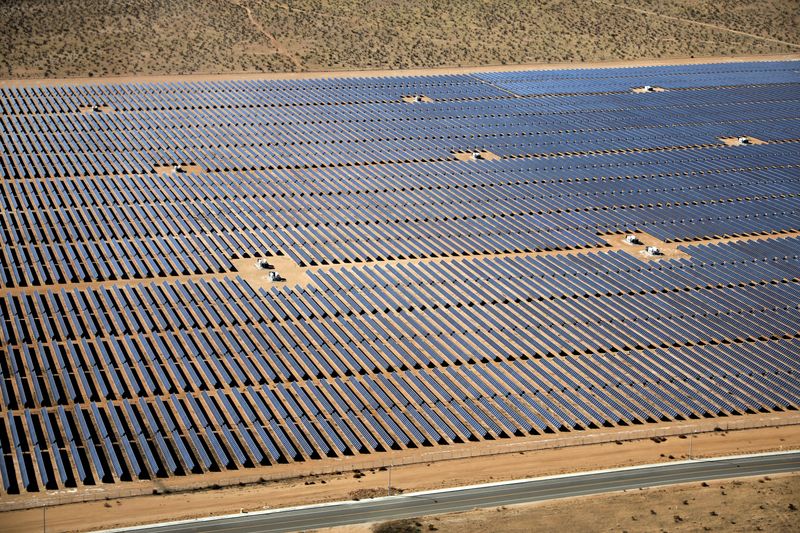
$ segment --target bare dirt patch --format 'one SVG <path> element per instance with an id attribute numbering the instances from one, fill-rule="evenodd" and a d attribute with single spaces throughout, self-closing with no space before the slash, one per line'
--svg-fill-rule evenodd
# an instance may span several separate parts
<path id="1" fill-rule="evenodd" d="M 403 96 L 401 101 L 408 103 L 430 103 L 434 101 L 433 99 L 427 96 L 423 95 L 410 95 L 408 96 Z"/>
<path id="2" fill-rule="evenodd" d="M 754 137 L 748 136 L 742 136 L 726 137 L 718 139 L 728 146 L 740 146 L 743 144 L 747 144 L 760 145 L 767 144 L 767 142 L 758 139 Z M 742 142 L 743 138 L 746 141 Z"/>
<path id="3" fill-rule="evenodd" d="M 625 241 L 627 234 L 616 234 L 603 237 L 615 250 L 623 250 L 630 253 L 636 257 L 645 261 L 656 261 L 666 259 L 689 258 L 689 254 L 677 249 L 683 243 L 667 243 L 645 232 L 637 232 L 633 234 L 642 244 L 630 244 Z M 646 252 L 647 248 L 653 246 L 659 249 L 660 255 L 650 255 Z"/>
<path id="4" fill-rule="evenodd" d="M 115 111 L 111 106 L 105 105 L 95 105 L 93 106 L 82 106 L 78 108 L 79 112 L 82 114 L 105 113 L 105 114 L 112 113 Z"/>
<path id="5" fill-rule="evenodd" d="M 253 286 L 268 289 L 274 287 L 280 288 L 286 286 L 305 285 L 311 282 L 306 269 L 301 267 L 290 258 L 286 256 L 273 256 L 264 258 L 269 267 L 265 268 L 260 265 L 259 260 L 253 259 L 235 259 L 231 261 L 240 276 Z M 283 281 L 270 281 L 269 272 L 275 272 L 280 275 Z"/>
<path id="6" fill-rule="evenodd" d="M 509 533 L 527 533 L 531 531 L 558 531 L 564 527 L 565 517 L 569 517 L 569 531 L 614 532 L 641 532 L 668 531 L 672 532 L 721 531 L 749 533 L 755 531 L 783 532 L 798 531 L 800 498 L 800 474 L 784 474 L 678 485 L 674 486 L 560 500 L 544 503 L 526 504 L 414 519 L 411 523 L 420 523 L 420 531 L 438 531 L 442 533 L 481 533 L 489 531 L 501 531 Z M 342 533 L 351 531 L 348 526 L 319 530 L 329 533 Z M 377 524 L 362 527 L 367 530 L 377 531 Z"/>
<path id="7" fill-rule="evenodd" d="M 198 165 L 191 163 L 174 163 L 176 164 L 160 165 L 154 165 L 153 169 L 156 174 L 170 174 L 176 172 L 195 174 L 199 174 L 205 171 Z"/>
<path id="8" fill-rule="evenodd" d="M 461 161 L 474 161 L 487 160 L 492 161 L 502 159 L 497 155 L 492 152 L 483 150 L 485 151 L 478 151 L 454 152 L 454 156 Z"/>
<path id="9" fill-rule="evenodd" d="M 641 93 L 662 92 L 666 92 L 666 89 L 661 87 L 651 86 L 646 86 L 644 87 L 637 87 L 632 89 L 632 92 L 637 93 Z"/>

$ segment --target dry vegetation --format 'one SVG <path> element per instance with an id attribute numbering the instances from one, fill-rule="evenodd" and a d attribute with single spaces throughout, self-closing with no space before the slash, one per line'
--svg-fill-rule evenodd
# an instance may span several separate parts
<path id="1" fill-rule="evenodd" d="M 0 76 L 11 78 L 163 74 L 182 74 L 198 72 L 233 72 L 259 70 L 278 71 L 289 70 L 292 66 L 271 47 L 266 37 L 248 23 L 244 9 L 226 1 L 204 0 L 4 0 L 0 16 Z"/>
<path id="2" fill-rule="evenodd" d="M 719 26 L 760 36 L 798 44 L 800 40 L 800 0 L 762 0 L 758 2 L 743 2 L 739 0 L 717 0 L 713 2 L 690 0 L 618 0 L 619 4 L 660 14 Z"/>
<path id="3" fill-rule="evenodd" d="M 70 0 L 4 0 L 0 16 L 0 77 L 10 78 L 286 71 L 484 65 L 547 62 L 791 53 L 800 49 L 800 2 L 796 0 L 768 0 L 757 3 L 717 0 L 441 0 L 433 3 L 398 0 Z M 694 24 L 694 20 L 719 27 Z"/>

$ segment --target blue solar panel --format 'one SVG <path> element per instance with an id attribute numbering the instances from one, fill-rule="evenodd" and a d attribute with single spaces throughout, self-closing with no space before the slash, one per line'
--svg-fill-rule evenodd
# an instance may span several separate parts
<path id="1" fill-rule="evenodd" d="M 270 465 L 547 433 L 798 408 L 800 265 L 800 149 L 800 107 L 796 61 L 593 69 L 516 71 L 434 76 L 104 84 L 0 89 L 0 207 L 0 415 L 0 475 L 5 493 L 33 492 Z M 293 265 L 300 275 L 285 282 L 269 283 L 255 260 Z M 653 260 L 620 241 L 632 233 L 657 241 L 668 253 Z"/>

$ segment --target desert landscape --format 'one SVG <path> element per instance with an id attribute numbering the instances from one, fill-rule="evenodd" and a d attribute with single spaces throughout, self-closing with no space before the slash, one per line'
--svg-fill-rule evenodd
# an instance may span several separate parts
<path id="1" fill-rule="evenodd" d="M 9 79 L 274 72 L 288 72 L 483 66 L 540 63 L 579 62 L 796 53 L 800 48 L 800 6 L 796 0 L 767 0 L 756 4 L 724 0 L 603 1 L 599 0 L 508 1 L 453 0 L 417 5 L 398 0 L 344 1 L 310 0 L 263 1 L 255 0 L 39 0 L 5 3 L 0 13 L 0 77 Z"/>
<path id="2" fill-rule="evenodd" d="M 579 472 L 800 448 L 800 98 L 800 0 L 527 0 L 445 0 L 427 3 L 398 0 L 9 0 L 0 7 L 0 527 L 9 533 L 43 530 L 75 533 L 207 517 L 246 516 L 299 505 L 370 501 L 383 496 Z M 794 472 L 678 485 L 323 529 L 324 533 L 391 533 L 516 531 L 799 531 L 800 474 Z"/>
<path id="3" fill-rule="evenodd" d="M 2 420 L 0 424 L 0 508 L 14 527 L 31 528 L 47 511 L 51 526 L 71 531 L 338 500 L 378 497 L 390 469 L 396 492 L 620 465 L 797 446 L 797 322 L 796 217 L 794 55 L 706 60 L 662 60 L 571 71 L 517 66 L 432 73 L 331 78 L 312 74 L 162 76 L 140 84 L 137 77 L 78 78 L 73 81 L 0 82 L 6 119 L 2 160 L 5 246 L 2 250 Z"/>

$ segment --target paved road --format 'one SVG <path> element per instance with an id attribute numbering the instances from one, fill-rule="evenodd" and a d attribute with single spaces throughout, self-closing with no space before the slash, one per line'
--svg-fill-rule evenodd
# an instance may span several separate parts
<path id="1" fill-rule="evenodd" d="M 286 532 L 357 523 L 424 516 L 472 509 L 546 500 L 695 481 L 800 471 L 800 452 L 785 453 L 665 464 L 628 469 L 589 473 L 508 483 L 404 495 L 387 498 L 240 515 L 197 521 L 167 524 L 127 530 L 157 533 L 215 532 L 219 533 Z"/>

